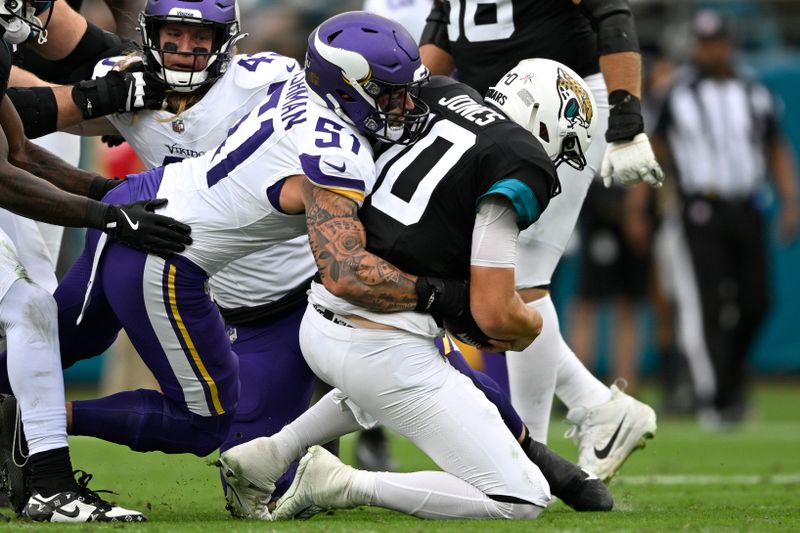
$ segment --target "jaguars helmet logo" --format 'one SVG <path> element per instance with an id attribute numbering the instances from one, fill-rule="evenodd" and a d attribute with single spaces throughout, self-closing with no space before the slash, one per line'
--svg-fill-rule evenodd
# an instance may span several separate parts
<path id="1" fill-rule="evenodd" d="M 565 118 L 571 126 L 578 125 L 588 130 L 593 118 L 593 110 L 590 96 L 582 86 L 572 77 L 562 69 L 558 67 L 557 87 L 561 104 L 559 111 L 559 116 Z"/>

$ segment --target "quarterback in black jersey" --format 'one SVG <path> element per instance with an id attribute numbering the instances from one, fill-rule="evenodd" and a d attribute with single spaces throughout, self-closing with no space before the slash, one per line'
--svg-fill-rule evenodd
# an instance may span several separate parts
<path id="1" fill-rule="evenodd" d="M 506 198 L 514 207 L 518 229 L 524 229 L 537 220 L 558 188 L 554 166 L 541 144 L 527 131 L 508 119 L 496 109 L 483 105 L 483 99 L 474 89 L 445 77 L 435 75 L 421 92 L 421 98 L 431 109 L 431 117 L 420 140 L 412 146 L 383 145 L 376 154 L 379 173 L 374 192 L 366 200 L 359 213 L 367 231 L 367 249 L 412 274 L 469 280 L 472 233 L 477 207 L 483 199 L 495 195 Z M 394 209 L 394 198 L 404 201 L 402 210 Z"/>
<path id="2" fill-rule="evenodd" d="M 608 186 L 614 176 L 626 185 L 644 181 L 657 188 L 664 177 L 645 133 L 640 107 L 641 63 L 635 26 L 628 0 L 502 0 L 480 3 L 470 0 L 435 0 L 421 42 L 422 61 L 436 74 L 450 74 L 457 69 L 460 80 L 484 92 L 493 79 L 524 58 L 538 57 L 559 60 L 584 77 L 597 103 L 593 114 L 599 134 L 586 154 L 586 169 L 559 168 L 562 192 L 538 221 L 520 236 L 518 251 L 517 288 L 524 301 L 541 312 L 544 321 L 543 334 L 523 352 L 506 352 L 511 398 L 536 439 L 546 443 L 553 393 L 557 394 L 570 410 L 568 418 L 575 427 L 573 431 L 580 449 L 579 464 L 606 480 L 615 474 L 633 450 L 638 449 L 656 430 L 654 410 L 627 395 L 615 385 L 607 387 L 591 375 L 564 341 L 549 291 L 550 280 L 571 235 L 591 180 L 599 172 Z M 516 73 L 522 78 L 528 74 L 519 66 Z M 502 104 L 490 90 L 486 96 Z M 612 440 L 617 431 L 626 437 Z"/>
<path id="3" fill-rule="evenodd" d="M 17 258 L 15 248 L 5 233 L 0 232 L 0 320 L 7 343 L 9 380 L 16 397 L 3 397 L 0 401 L 0 468 L 13 504 L 27 518 L 39 521 L 69 521 L 76 522 L 121 520 L 142 521 L 143 514 L 107 503 L 86 488 L 86 478 L 75 483 L 67 445 L 63 380 L 61 372 L 55 304 L 51 295 L 31 281 Z M 184 249 L 191 241 L 188 227 L 170 218 L 155 214 L 156 202 L 145 205 L 113 206 L 99 202 L 98 177 L 73 167 L 27 140 L 18 114 L 6 95 L 12 59 L 11 46 L 45 33 L 49 12 L 49 2 L 21 2 L 0 5 L 0 77 L 0 206 L 19 214 L 54 224 L 79 227 L 95 227 L 132 246 L 163 254 L 170 254 Z M 25 462 L 11 446 L 22 438 L 15 423 L 18 402 L 26 432 L 31 496 L 27 501 L 21 496 L 29 490 L 20 484 L 23 478 L 17 465 Z"/>

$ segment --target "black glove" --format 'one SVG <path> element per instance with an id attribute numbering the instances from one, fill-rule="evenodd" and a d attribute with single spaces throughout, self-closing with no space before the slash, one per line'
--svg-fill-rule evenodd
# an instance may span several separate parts
<path id="1" fill-rule="evenodd" d="M 630 141 L 638 134 L 644 132 L 644 124 L 641 109 L 641 104 L 639 99 L 627 91 L 623 90 L 615 90 L 609 94 L 609 102 L 610 108 L 609 115 L 608 126 L 605 136 L 607 142 L 626 141 Z"/>
<path id="2" fill-rule="evenodd" d="M 90 185 L 90 188 L 87 196 L 94 200 L 100 200 L 112 189 L 121 184 L 124 181 L 116 177 L 112 178 L 106 178 L 102 176 L 96 176 Z"/>
<path id="3" fill-rule="evenodd" d="M 107 115 L 116 112 L 121 113 L 144 109 L 162 109 L 166 94 L 167 87 L 156 77 L 152 74 L 144 71 L 140 61 L 124 72 L 114 70 L 110 71 L 104 76 L 91 80 L 83 81 L 74 85 L 72 91 L 72 98 L 76 105 L 81 109 L 84 120 Z"/>
<path id="4" fill-rule="evenodd" d="M 446 316 L 457 316 L 469 307 L 469 287 L 468 282 L 430 277 L 418 277 L 415 286 L 418 301 L 415 310 L 429 313 L 440 326 Z"/>
<path id="5" fill-rule="evenodd" d="M 110 148 L 118 146 L 127 141 L 122 135 L 116 134 L 109 134 L 101 136 L 101 141 L 105 144 Z"/>
<path id="6" fill-rule="evenodd" d="M 154 211 L 166 205 L 167 199 L 154 199 L 135 202 L 124 205 L 109 205 L 105 215 L 105 223 L 103 229 L 109 236 L 131 247 L 164 257 L 170 256 L 177 252 L 183 251 L 192 241 L 190 236 L 191 228 L 187 225 L 165 216 L 157 214 Z"/>
<path id="7" fill-rule="evenodd" d="M 439 325 L 444 327 L 448 332 L 461 342 L 480 348 L 489 347 L 489 338 L 480 328 L 475 321 L 470 310 L 469 284 L 464 281 L 460 281 L 429 277 L 418 277 L 415 287 L 418 299 L 416 310 L 430 313 Z"/>

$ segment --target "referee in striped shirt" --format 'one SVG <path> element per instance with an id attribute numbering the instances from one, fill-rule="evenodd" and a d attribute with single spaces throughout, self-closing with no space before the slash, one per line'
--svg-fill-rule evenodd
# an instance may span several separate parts
<path id="1" fill-rule="evenodd" d="M 682 241 L 672 258 L 676 284 L 678 338 L 689 360 L 702 421 L 717 425 L 736 425 L 746 416 L 746 358 L 769 306 L 768 271 L 764 214 L 757 197 L 766 175 L 773 174 L 780 199 L 780 231 L 785 242 L 794 238 L 798 227 L 798 204 L 793 157 L 779 130 L 773 98 L 765 86 L 738 70 L 733 62 L 734 46 L 728 26 L 715 12 L 702 11 L 693 19 L 695 42 L 692 65 L 680 70 L 666 99 L 656 127 L 657 145 L 661 147 L 660 161 L 671 161 L 680 200 Z"/>

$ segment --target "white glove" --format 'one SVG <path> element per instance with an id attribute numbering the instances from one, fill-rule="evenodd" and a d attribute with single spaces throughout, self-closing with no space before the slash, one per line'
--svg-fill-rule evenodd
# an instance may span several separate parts
<path id="1" fill-rule="evenodd" d="M 610 187 L 615 175 L 623 185 L 632 185 L 643 181 L 655 188 L 660 188 L 663 183 L 663 172 L 656 159 L 647 135 L 639 132 L 631 141 L 613 142 L 609 143 L 602 163 L 600 174 L 606 187 Z"/>

